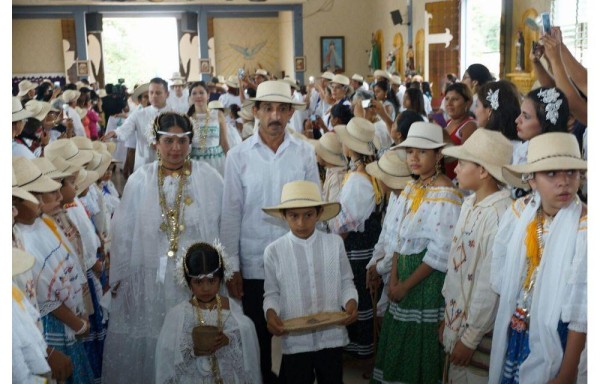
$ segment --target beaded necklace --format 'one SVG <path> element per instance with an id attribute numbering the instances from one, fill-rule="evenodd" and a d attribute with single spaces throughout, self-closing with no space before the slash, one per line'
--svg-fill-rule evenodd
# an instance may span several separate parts
<path id="1" fill-rule="evenodd" d="M 212 353 L 209 357 L 212 372 L 215 384 L 222 384 L 224 383 L 221 377 L 217 359 L 216 354 Z M 192 299 L 192 303 L 194 308 L 197 319 L 201 326 L 205 326 L 206 322 L 204 318 L 200 304 L 195 295 Z M 217 327 L 221 333 L 223 329 L 222 316 L 222 305 L 221 298 L 218 293 L 216 296 L 217 322 Z"/>
<path id="2" fill-rule="evenodd" d="M 434 183 L 440 173 L 436 169 L 436 172 L 431 177 L 428 182 L 424 183 L 420 177 L 414 184 L 409 197 L 412 197 L 412 201 L 410 207 L 410 212 L 416 213 L 422 202 L 424 198 L 426 193 L 426 189 Z"/>
<path id="3" fill-rule="evenodd" d="M 197 130 L 196 134 L 198 135 L 199 139 L 199 147 L 202 152 L 206 149 L 206 141 L 208 136 L 209 126 L 210 110 L 207 110 L 203 128 L 202 126 L 201 128 L 199 120 L 197 120 Z M 198 112 L 197 115 L 199 114 Z"/>
<path id="4" fill-rule="evenodd" d="M 162 164 L 159 164 L 158 177 L 158 182 L 159 200 L 161 211 L 162 222 L 160 225 L 160 231 L 166 232 L 169 243 L 169 248 L 166 255 L 170 258 L 174 257 L 178 249 L 179 239 L 180 235 L 185 229 L 185 225 L 179 221 L 184 217 L 185 204 L 181 204 L 183 196 L 183 190 L 188 178 L 191 173 L 191 162 L 186 159 L 183 168 L 184 170 L 181 175 L 175 172 L 171 175 L 179 180 L 175 201 L 172 207 L 168 207 L 163 187 L 165 175 Z"/>

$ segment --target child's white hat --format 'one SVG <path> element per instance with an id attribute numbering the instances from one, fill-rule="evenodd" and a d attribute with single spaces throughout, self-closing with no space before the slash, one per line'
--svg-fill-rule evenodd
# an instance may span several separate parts
<path id="1" fill-rule="evenodd" d="M 407 183 L 412 180 L 406 160 L 406 151 L 402 149 L 397 150 L 387 150 L 384 154 L 378 161 L 369 163 L 366 167 L 366 172 L 370 175 L 380 180 L 391 189 L 404 189 Z"/>
<path id="2" fill-rule="evenodd" d="M 286 209 L 290 209 L 316 207 L 323 207 L 323 211 L 319 219 L 325 221 L 329 220 L 339 214 L 341 206 L 338 202 L 323 202 L 321 196 L 317 183 L 301 180 L 286 183 L 283 187 L 281 195 L 281 203 L 273 207 L 263 208 L 264 212 L 271 216 L 284 219 L 281 210 Z"/>

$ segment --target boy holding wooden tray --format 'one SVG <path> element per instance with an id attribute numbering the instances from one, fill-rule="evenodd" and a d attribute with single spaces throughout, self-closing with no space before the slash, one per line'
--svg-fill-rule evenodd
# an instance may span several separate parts
<path id="1" fill-rule="evenodd" d="M 263 308 L 266 316 L 268 329 L 274 336 L 281 336 L 282 358 L 279 376 L 281 383 L 314 383 L 315 377 L 318 383 L 342 383 L 343 370 L 342 359 L 343 348 L 349 341 L 345 326 L 357 320 L 357 292 L 353 282 L 353 276 L 341 236 L 315 230 L 318 221 L 326 221 L 336 216 L 340 210 L 340 204 L 323 202 L 317 184 L 307 181 L 295 181 L 284 185 L 281 197 L 281 202 L 278 206 L 262 209 L 269 215 L 286 221 L 290 228 L 289 232 L 272 243 L 265 249 L 264 259 L 265 271 L 265 291 Z"/>

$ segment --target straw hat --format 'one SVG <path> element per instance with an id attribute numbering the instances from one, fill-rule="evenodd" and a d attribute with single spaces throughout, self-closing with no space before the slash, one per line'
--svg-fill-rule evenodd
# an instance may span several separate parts
<path id="1" fill-rule="evenodd" d="M 75 145 L 76 145 L 78 149 L 88 151 L 94 151 L 94 149 L 92 141 L 88 138 L 84 136 L 75 136 L 70 139 Z"/>
<path id="2" fill-rule="evenodd" d="M 69 103 L 73 101 L 78 99 L 80 96 L 80 92 L 75 90 L 65 90 L 61 96 L 62 100 L 66 103 Z"/>
<path id="3" fill-rule="evenodd" d="M 280 80 L 288 84 L 293 88 L 297 90 L 299 89 L 299 87 L 296 82 L 296 80 L 288 76 L 287 76 Z"/>
<path id="4" fill-rule="evenodd" d="M 92 158 L 83 168 L 87 170 L 94 170 L 98 168 L 100 164 L 102 159 L 102 155 L 101 154 L 94 151 L 92 151 Z"/>
<path id="5" fill-rule="evenodd" d="M 24 108 L 23 107 L 20 101 L 17 97 L 12 97 L 12 122 L 15 122 L 23 120 L 32 116 L 33 114 L 29 111 Z"/>
<path id="6" fill-rule="evenodd" d="M 255 118 L 252 112 L 251 108 L 242 108 L 238 114 L 243 120 L 252 121 L 254 121 Z"/>
<path id="7" fill-rule="evenodd" d="M 35 204 L 38 204 L 39 202 L 36 197 L 22 188 L 18 186 L 17 179 L 14 171 L 14 167 L 13 166 L 12 173 L 12 195 L 17 197 L 31 202 Z"/>
<path id="8" fill-rule="evenodd" d="M 374 78 L 381 77 L 386 79 L 389 80 L 391 79 L 389 73 L 383 70 L 377 69 L 379 70 L 375 70 L 374 74 Z"/>
<path id="9" fill-rule="evenodd" d="M 329 79 L 327 80 L 332 80 L 334 76 L 334 74 L 333 73 L 329 71 L 326 71 L 321 74 L 320 78 Z"/>
<path id="10" fill-rule="evenodd" d="M 184 80 L 184 79 L 179 72 L 174 72 L 172 76 L 169 80 L 173 81 L 176 80 Z"/>
<path id="11" fill-rule="evenodd" d="M 100 176 L 97 172 L 93 171 L 89 171 L 82 168 L 79 173 L 75 181 L 75 183 L 77 190 L 77 197 L 90 186 L 98 180 Z"/>
<path id="12" fill-rule="evenodd" d="M 12 275 L 13 277 L 22 273 L 30 269 L 34 265 L 35 259 L 32 255 L 20 249 L 12 247 Z"/>
<path id="13" fill-rule="evenodd" d="M 222 103 L 218 100 L 214 100 L 210 102 L 209 101 L 207 108 L 210 109 L 224 109 L 224 107 Z"/>
<path id="14" fill-rule="evenodd" d="M 382 157 L 376 162 L 369 163 L 366 167 L 366 170 L 368 174 L 380 180 L 391 189 L 405 189 L 407 182 L 412 181 L 406 159 L 406 152 L 402 149 L 397 150 L 387 150 Z"/>
<path id="15" fill-rule="evenodd" d="M 443 128 L 436 124 L 425 122 L 415 122 L 410 127 L 406 140 L 397 146 L 391 148 L 396 148 L 398 147 L 405 148 L 409 147 L 423 149 L 435 149 L 443 147 L 447 144 L 443 141 Z"/>
<path id="16" fill-rule="evenodd" d="M 305 103 L 299 102 L 294 100 L 291 95 L 292 94 L 290 85 L 282 81 L 265 81 L 258 85 L 256 95 L 256 97 L 249 100 L 256 101 L 274 102 L 291 104 L 294 109 L 302 110 L 306 107 Z"/>
<path id="17" fill-rule="evenodd" d="M 322 158 L 326 162 L 333 165 L 340 166 L 347 166 L 347 161 L 343 154 L 342 145 L 339 139 L 338 135 L 332 132 L 327 132 L 318 140 L 315 146 L 315 150 L 318 156 Z"/>
<path id="18" fill-rule="evenodd" d="M 352 150 L 359 153 L 367 155 L 375 155 L 380 146 L 380 140 L 375 134 L 375 127 L 371 122 L 361 117 L 353 117 L 347 125 L 339 125 L 334 127 L 335 132 L 339 135 L 339 138 L 342 143 Z"/>
<path id="19" fill-rule="evenodd" d="M 502 173 L 502 167 L 511 163 L 513 151 L 513 145 L 503 134 L 497 131 L 493 131 L 486 129 L 480 128 L 475 130 L 471 136 L 461 145 L 443 149 L 442 154 L 461 160 L 471 161 L 478 164 L 485 168 L 496 180 L 505 183 Z"/>
<path id="20" fill-rule="evenodd" d="M 268 78 L 268 72 L 265 70 L 260 68 L 256 70 L 255 75 L 256 76 L 262 76 L 266 78 Z"/>
<path id="21" fill-rule="evenodd" d="M 401 77 L 396 75 L 392 75 L 391 78 L 391 83 L 395 85 L 402 85 L 402 81 Z"/>
<path id="22" fill-rule="evenodd" d="M 39 158 L 31 159 L 31 162 L 41 171 L 43 175 L 48 177 L 52 179 L 61 179 L 71 175 L 71 174 L 59 171 L 53 164 L 51 161 L 44 157 Z"/>
<path id="23" fill-rule="evenodd" d="M 106 90 L 102 88 L 103 89 L 99 89 L 97 92 L 99 98 L 103 98 L 107 96 Z"/>
<path id="24" fill-rule="evenodd" d="M 25 95 L 31 90 L 33 90 L 37 88 L 38 84 L 30 81 L 28 80 L 22 80 L 18 85 L 19 91 L 17 95 L 19 97 L 21 97 Z"/>
<path id="25" fill-rule="evenodd" d="M 362 83 L 364 80 L 363 76 L 362 76 L 358 74 L 353 74 L 351 78 L 351 79 L 359 82 Z"/>
<path id="26" fill-rule="evenodd" d="M 527 156 L 527 163 L 515 165 L 507 165 L 503 167 L 502 172 L 504 177 L 509 184 L 521 188 L 529 188 L 529 183 L 521 177 L 525 174 L 543 171 L 562 170 L 587 170 L 587 162 L 581 158 L 581 155 L 577 141 L 574 135 L 569 133 L 555 132 L 540 134 L 529 141 Z"/>
<path id="27" fill-rule="evenodd" d="M 86 170 L 93 171 L 98 173 L 99 177 L 103 176 L 109 167 L 112 161 L 112 157 L 109 153 L 105 151 L 95 152 L 93 158 L 99 160 L 93 164 L 91 162 L 86 166 Z"/>
<path id="28" fill-rule="evenodd" d="M 57 157 L 61 157 L 76 166 L 80 167 L 88 163 L 93 157 L 91 151 L 80 151 L 76 144 L 69 139 L 60 139 L 49 143 L 44 149 L 44 156 L 53 161 Z"/>
<path id="29" fill-rule="evenodd" d="M 111 154 L 112 155 L 115 153 L 116 149 L 117 146 L 115 142 L 109 141 L 105 142 L 101 142 L 101 143 L 105 144 L 107 152 Z M 99 140 L 98 142 L 100 142 Z"/>
<path id="30" fill-rule="evenodd" d="M 69 175 L 67 176 L 71 176 L 77 172 L 78 172 L 81 167 L 75 165 L 66 160 L 59 156 L 58 156 L 51 160 L 50 160 L 54 166 L 59 172 L 64 173 Z"/>
<path id="31" fill-rule="evenodd" d="M 348 77 L 343 75 L 337 74 L 335 75 L 334 75 L 331 81 L 333 83 L 337 83 L 342 85 L 347 86 L 350 84 L 350 81 Z"/>
<path id="32" fill-rule="evenodd" d="M 44 120 L 47 115 L 52 109 L 50 103 L 37 100 L 31 100 L 26 103 L 25 107 L 28 111 L 32 113 L 32 117 L 40 121 Z"/>
<path id="33" fill-rule="evenodd" d="M 12 163 L 18 186 L 29 192 L 43 193 L 56 191 L 61 188 L 61 184 L 42 174 L 42 172 L 36 167 L 32 161 L 20 156 L 13 157 Z"/>
<path id="34" fill-rule="evenodd" d="M 323 212 L 318 220 L 327 221 L 339 214 L 341 207 L 340 203 L 336 202 L 323 202 L 317 183 L 303 180 L 300 180 L 287 183 L 283 186 L 281 196 L 281 203 L 275 207 L 263 208 L 263 211 L 267 214 L 274 217 L 284 219 L 281 210 L 286 209 L 317 207 L 323 207 Z"/>
<path id="35" fill-rule="evenodd" d="M 146 84 L 142 84 L 135 88 L 133 93 L 131 97 L 133 101 L 134 100 L 137 100 L 139 96 L 143 93 L 148 91 L 149 89 L 149 83 L 144 83 Z"/>
<path id="36" fill-rule="evenodd" d="M 239 88 L 239 80 L 237 76 L 233 75 L 230 75 L 225 83 L 229 88 Z"/>
<path id="37" fill-rule="evenodd" d="M 185 81 L 184 78 L 180 78 L 182 79 L 174 79 L 172 82 L 171 86 L 183 86 L 185 85 Z"/>

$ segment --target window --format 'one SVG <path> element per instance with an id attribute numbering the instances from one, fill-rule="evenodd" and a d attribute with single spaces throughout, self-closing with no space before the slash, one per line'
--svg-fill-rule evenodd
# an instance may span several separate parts
<path id="1" fill-rule="evenodd" d="M 461 40 L 461 47 L 463 51 L 463 59 L 461 65 L 463 72 L 470 65 L 476 63 L 480 63 L 486 66 L 497 79 L 500 72 L 500 24 L 502 8 L 502 0 L 467 0 L 463 2 L 463 13 L 465 22 L 463 29 L 464 36 Z"/>
<path id="2" fill-rule="evenodd" d="M 551 13 L 552 24 L 561 28 L 563 40 L 564 44 L 568 47 L 574 57 L 584 65 L 586 64 L 587 52 L 588 21 L 587 14 L 587 0 L 552 0 Z"/>

